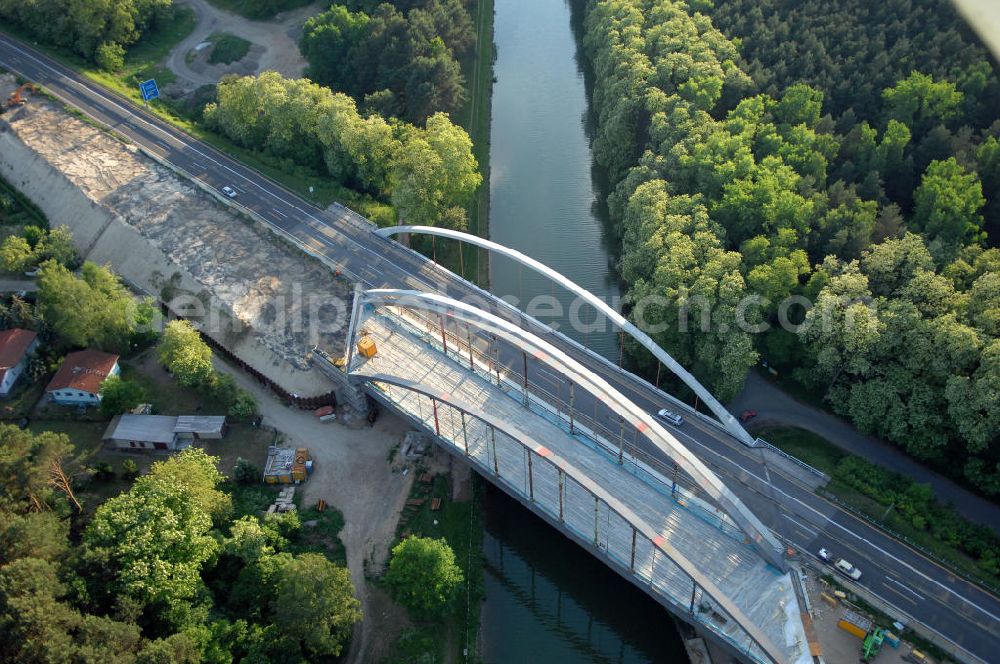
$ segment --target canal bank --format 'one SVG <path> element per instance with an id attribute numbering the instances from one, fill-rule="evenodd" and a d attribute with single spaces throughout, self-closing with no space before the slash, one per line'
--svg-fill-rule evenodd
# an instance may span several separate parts
<path id="1" fill-rule="evenodd" d="M 550 266 L 615 306 L 621 291 L 613 265 L 616 253 L 601 189 L 602 176 L 589 150 L 592 125 L 582 56 L 569 0 L 495 0 L 493 40 L 496 48 L 490 134 L 490 188 L 489 235 L 492 240 L 514 248 Z M 480 619 L 479 653 L 483 662 L 687 662 L 684 646 L 670 615 L 657 603 L 490 484 L 485 490 L 483 551 L 485 599 Z M 570 296 L 539 276 L 504 258 L 490 256 L 491 292 L 508 299 L 615 362 L 619 356 L 619 339 L 609 325 L 596 323 L 590 307 L 576 308 Z"/>

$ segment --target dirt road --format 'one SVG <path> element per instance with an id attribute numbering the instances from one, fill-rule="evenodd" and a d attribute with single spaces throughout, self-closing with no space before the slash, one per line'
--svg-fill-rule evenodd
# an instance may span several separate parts
<path id="1" fill-rule="evenodd" d="M 363 662 L 376 636 L 376 624 L 388 609 L 386 599 L 373 596 L 378 592 L 370 588 L 365 579 L 366 569 L 382 569 L 397 523 L 413 480 L 413 473 L 393 473 L 388 460 L 389 453 L 409 427 L 400 419 L 383 412 L 374 427 L 350 429 L 337 422 L 323 423 L 309 412 L 288 407 L 246 374 L 220 362 L 215 362 L 218 370 L 231 374 L 240 386 L 254 394 L 258 401 L 265 426 L 272 426 L 284 435 L 287 445 L 308 447 L 315 463 L 315 472 L 300 489 L 303 507 L 313 505 L 321 497 L 344 513 L 345 526 L 339 535 L 346 548 L 348 568 L 366 617 L 355 630 L 347 662 Z"/>
<path id="2" fill-rule="evenodd" d="M 191 88 L 215 83 L 225 74 L 237 70 L 241 73 L 256 73 L 269 70 L 276 71 L 287 77 L 300 77 L 307 63 L 300 53 L 297 44 L 302 26 L 306 19 L 322 10 L 322 3 L 316 3 L 278 15 L 273 19 L 265 21 L 254 21 L 217 8 L 205 0 L 180 0 L 193 9 L 197 18 L 197 24 L 192 33 L 171 51 L 165 65 L 178 76 L 178 82 Z M 214 33 L 229 33 L 242 38 L 263 49 L 255 49 L 246 57 L 256 59 L 248 64 L 241 61 L 230 65 L 209 65 L 199 62 L 193 66 L 188 63 L 187 54 Z"/>

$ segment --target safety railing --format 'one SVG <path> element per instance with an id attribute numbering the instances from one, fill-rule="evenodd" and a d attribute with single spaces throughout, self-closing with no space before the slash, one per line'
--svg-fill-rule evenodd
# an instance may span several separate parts
<path id="1" fill-rule="evenodd" d="M 599 453 L 610 463 L 618 465 L 680 506 L 739 542 L 746 543 L 746 536 L 729 516 L 715 507 L 696 483 L 675 465 L 666 463 L 644 451 L 638 445 L 639 432 L 632 427 L 632 441 L 626 439 L 624 422 L 620 419 L 616 430 L 586 414 L 576 411 L 570 416 L 567 403 L 558 395 L 541 388 L 538 383 L 527 382 L 527 393 L 524 380 L 515 380 L 521 375 L 509 367 L 497 372 L 499 365 L 491 354 L 475 347 L 475 334 L 458 334 L 454 325 L 448 326 L 438 316 L 410 308 L 385 307 L 382 312 L 405 329 L 457 363 L 499 388 L 509 396 Z"/>
<path id="2" fill-rule="evenodd" d="M 456 454 L 466 457 L 481 473 L 589 549 L 612 566 L 644 587 L 675 613 L 688 620 L 700 624 L 753 663 L 773 661 L 742 626 L 686 572 L 667 555 L 656 537 L 634 526 L 623 514 L 622 510 L 587 478 L 559 464 L 547 455 L 496 429 L 477 417 L 450 404 L 398 385 L 373 381 L 372 385 L 380 397 L 430 433 Z"/>
<path id="3" fill-rule="evenodd" d="M 395 321 L 401 324 L 412 334 L 422 339 L 436 350 L 511 395 L 520 394 L 525 405 L 570 433 L 601 449 L 618 460 L 619 465 L 631 460 L 634 472 L 646 474 L 649 480 L 667 489 L 667 493 L 674 493 L 675 488 L 683 488 L 690 497 L 706 500 L 697 484 L 675 466 L 654 457 L 641 449 L 638 444 L 639 431 L 631 427 L 630 440 L 626 437 L 622 419 L 609 420 L 612 424 L 600 421 L 593 415 L 574 409 L 570 426 L 569 405 L 560 392 L 547 391 L 537 382 L 529 382 L 526 396 L 522 374 L 515 367 L 501 365 L 493 355 L 478 348 L 469 341 L 480 337 L 475 334 L 457 334 L 453 326 L 444 325 L 438 316 L 410 308 L 385 307 Z"/>
<path id="4" fill-rule="evenodd" d="M 757 437 L 755 440 L 755 446 L 761 448 L 765 449 L 778 455 L 794 463 L 812 474 L 825 481 L 830 479 L 828 475 L 822 471 L 776 447 L 761 438 Z"/>

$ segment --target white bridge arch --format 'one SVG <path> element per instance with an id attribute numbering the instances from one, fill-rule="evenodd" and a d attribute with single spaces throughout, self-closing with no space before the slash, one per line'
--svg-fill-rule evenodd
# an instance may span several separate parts
<path id="1" fill-rule="evenodd" d="M 744 444 L 755 447 L 755 440 L 740 424 L 736 418 L 688 371 L 644 332 L 598 297 L 558 272 L 521 252 L 483 238 L 458 231 L 437 227 L 404 225 L 377 229 L 373 232 L 383 237 L 409 233 L 444 237 L 468 243 L 509 258 L 553 281 L 594 307 L 622 331 L 628 334 L 648 350 L 665 366 L 685 383 L 712 412 L 728 433 Z"/>
<path id="2" fill-rule="evenodd" d="M 621 416 L 692 479 L 720 509 L 724 511 L 743 532 L 763 559 L 783 570 L 786 566 L 783 556 L 784 548 L 774 536 L 716 474 L 659 423 L 656 419 L 625 396 L 597 374 L 538 336 L 512 323 L 474 306 L 437 294 L 409 290 L 374 289 L 360 292 L 360 299 L 355 306 L 392 306 L 432 312 L 467 323 L 494 334 L 558 371 L 574 383 L 601 400 L 613 411 Z"/>

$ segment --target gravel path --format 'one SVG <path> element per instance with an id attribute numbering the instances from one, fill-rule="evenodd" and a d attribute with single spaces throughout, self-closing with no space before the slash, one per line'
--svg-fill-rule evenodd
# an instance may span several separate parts
<path id="1" fill-rule="evenodd" d="M 285 436 L 285 444 L 292 447 L 307 446 L 315 462 L 315 473 L 299 489 L 302 507 L 313 506 L 320 497 L 343 512 L 345 524 L 340 536 L 347 552 L 347 564 L 365 619 L 357 625 L 345 661 L 353 663 L 366 661 L 366 654 L 379 639 L 380 623 L 399 619 L 385 614 L 392 611 L 392 604 L 375 596 L 365 578 L 366 568 L 380 569 L 386 559 L 399 517 L 410 490 L 415 473 L 394 473 L 388 461 L 389 452 L 409 428 L 403 420 L 383 412 L 374 426 L 353 429 L 336 422 L 322 423 L 310 412 L 288 407 L 245 373 L 220 362 L 216 362 L 217 369 L 231 374 L 240 386 L 252 392 L 258 401 L 265 426 L 274 427 Z"/>
<path id="2" fill-rule="evenodd" d="M 307 63 L 298 50 L 298 40 L 302 26 L 306 19 L 322 10 L 322 3 L 316 3 L 278 15 L 273 19 L 265 21 L 254 21 L 220 9 L 203 0 L 180 0 L 193 9 L 197 18 L 197 24 L 193 32 L 170 52 L 165 65 L 177 75 L 181 83 L 193 87 L 216 83 L 223 75 L 235 71 L 242 73 L 256 73 L 269 70 L 277 71 L 284 76 L 294 78 L 300 77 Z M 250 65 L 242 60 L 231 65 L 206 65 L 200 62 L 193 67 L 187 63 L 187 54 L 214 33 L 229 33 L 242 38 L 263 49 L 255 49 L 244 60 L 256 58 Z"/>
<path id="3" fill-rule="evenodd" d="M 931 484 L 939 500 L 952 503 L 961 514 L 970 520 L 990 527 L 1000 532 L 1000 507 L 972 493 L 948 478 L 929 469 L 890 444 L 860 432 L 843 419 L 795 399 L 755 372 L 751 372 L 742 391 L 728 407 L 735 416 L 748 409 L 756 410 L 759 416 L 750 423 L 755 429 L 765 425 L 791 425 L 810 431 L 824 438 L 846 452 L 860 456 L 874 463 L 904 475 L 918 482 Z"/>

